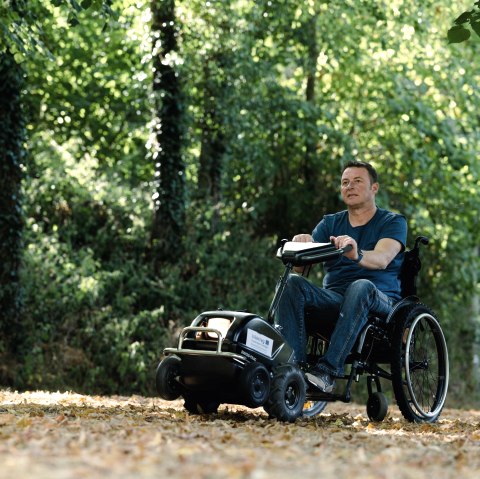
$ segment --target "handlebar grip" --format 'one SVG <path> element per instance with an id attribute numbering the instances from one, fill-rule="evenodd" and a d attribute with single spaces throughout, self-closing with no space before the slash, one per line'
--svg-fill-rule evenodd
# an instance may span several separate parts
<path id="1" fill-rule="evenodd" d="M 349 244 L 350 245 L 347 245 L 343 248 L 340 249 L 340 251 L 344 252 L 341 254 L 351 251 L 353 248 L 353 246 Z"/>
<path id="2" fill-rule="evenodd" d="M 413 247 L 418 249 L 420 243 L 424 245 L 428 245 L 429 243 L 429 238 L 425 236 L 418 236 L 415 241 L 415 246 Z"/>

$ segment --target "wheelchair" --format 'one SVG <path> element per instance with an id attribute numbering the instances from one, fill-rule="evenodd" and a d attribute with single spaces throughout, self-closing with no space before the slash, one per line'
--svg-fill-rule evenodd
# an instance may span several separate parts
<path id="1" fill-rule="evenodd" d="M 394 305 L 387 318 L 369 317 L 346 361 L 348 373 L 344 378 L 345 385 L 341 393 L 324 393 L 313 387 L 307 388 L 303 416 L 314 416 L 323 410 L 329 401 L 351 402 L 351 383 L 359 381 L 360 376 L 366 375 L 368 395 L 366 408 L 369 419 L 373 421 L 382 421 L 388 413 L 388 400 L 382 390 L 381 379 L 390 381 L 397 404 L 404 418 L 411 422 L 435 422 L 443 409 L 447 394 L 449 378 L 449 366 L 447 344 L 438 319 L 429 307 L 421 303 L 417 295 L 417 277 L 421 268 L 420 245 L 428 245 L 428 237 L 418 236 L 413 248 L 405 252 L 401 273 L 402 299 Z M 279 282 L 277 293 L 268 316 L 272 320 L 279 299 L 288 279 L 288 275 L 294 266 L 303 266 L 309 270 L 313 264 L 327 261 L 343 254 L 344 250 L 335 250 L 333 246 L 325 245 L 304 250 L 287 241 L 282 247 L 279 255 L 286 267 L 284 275 Z M 319 312 L 306 309 L 305 314 L 307 337 L 307 363 L 300 366 L 306 370 L 326 352 L 335 324 L 335 320 L 317 317 Z M 337 378 L 337 391 L 342 382 L 342 378 Z M 293 251 L 288 250 L 289 245 L 293 247 Z"/>

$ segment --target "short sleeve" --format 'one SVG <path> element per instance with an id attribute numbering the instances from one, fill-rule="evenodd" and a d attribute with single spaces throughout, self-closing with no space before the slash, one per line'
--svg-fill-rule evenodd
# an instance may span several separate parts
<path id="1" fill-rule="evenodd" d="M 314 229 L 312 233 L 312 237 L 315 242 L 326 243 L 330 242 L 330 234 L 326 218 L 324 217 L 317 225 Z"/>
<path id="2" fill-rule="evenodd" d="M 385 222 L 384 226 L 381 231 L 379 239 L 386 238 L 397 240 L 402 246 L 402 251 L 404 251 L 406 247 L 407 237 L 407 224 L 406 220 L 404 216 L 399 214 L 391 214 L 391 217 Z"/>

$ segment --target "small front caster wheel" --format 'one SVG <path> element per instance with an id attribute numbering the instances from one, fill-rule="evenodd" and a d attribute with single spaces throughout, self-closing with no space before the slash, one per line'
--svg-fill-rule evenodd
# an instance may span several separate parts
<path id="1" fill-rule="evenodd" d="M 366 407 L 368 416 L 371 421 L 377 422 L 381 422 L 386 417 L 388 410 L 388 401 L 385 395 L 381 392 L 375 392 L 369 396 Z"/>

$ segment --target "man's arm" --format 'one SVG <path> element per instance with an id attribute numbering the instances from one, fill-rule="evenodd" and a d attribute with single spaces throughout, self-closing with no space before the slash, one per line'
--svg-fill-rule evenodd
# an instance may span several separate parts
<path id="1" fill-rule="evenodd" d="M 396 240 L 389 238 L 383 238 L 377 242 L 377 243 L 373 251 L 363 251 L 363 257 L 359 264 L 363 268 L 375 270 L 382 270 L 387 268 L 387 267 L 399 252 L 401 251 L 402 247 L 401 243 Z"/>
<path id="2" fill-rule="evenodd" d="M 402 244 L 397 240 L 389 238 L 382 238 L 377 243 L 374 249 L 370 251 L 362 250 L 363 256 L 358 265 L 367 269 L 378 270 L 386 269 L 389 264 L 402 249 Z M 331 237 L 331 239 L 337 248 L 342 248 L 349 244 L 352 245 L 352 250 L 346 253 L 345 256 L 355 262 L 359 257 L 358 247 L 356 241 L 352 238 L 348 236 Z"/>

